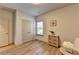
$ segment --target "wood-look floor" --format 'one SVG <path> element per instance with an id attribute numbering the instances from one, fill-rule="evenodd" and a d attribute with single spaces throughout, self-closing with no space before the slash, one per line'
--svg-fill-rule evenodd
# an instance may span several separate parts
<path id="1" fill-rule="evenodd" d="M 56 47 L 51 46 L 46 43 L 36 40 L 32 41 L 30 41 L 26 43 L 19 46 L 13 47 L 5 51 L 1 52 L 0 51 L 0 55 L 61 55 L 60 50 L 59 52 L 59 48 L 54 48 Z"/>

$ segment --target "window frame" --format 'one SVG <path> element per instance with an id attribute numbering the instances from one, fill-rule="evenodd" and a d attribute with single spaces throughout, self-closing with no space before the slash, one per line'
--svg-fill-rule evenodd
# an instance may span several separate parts
<path id="1" fill-rule="evenodd" d="M 36 21 L 36 35 L 39 36 L 44 36 L 44 23 L 43 21 Z M 43 32 L 42 34 L 38 34 L 37 31 L 38 31 L 37 27 L 37 23 L 40 22 L 42 22 L 43 24 L 43 30 L 42 28 Z"/>

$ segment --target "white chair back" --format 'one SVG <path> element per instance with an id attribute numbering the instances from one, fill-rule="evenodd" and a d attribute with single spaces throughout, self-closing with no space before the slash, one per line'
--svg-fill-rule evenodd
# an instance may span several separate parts
<path id="1" fill-rule="evenodd" d="M 79 38 L 76 38 L 75 42 L 74 43 L 74 49 L 78 51 L 79 51 Z"/>

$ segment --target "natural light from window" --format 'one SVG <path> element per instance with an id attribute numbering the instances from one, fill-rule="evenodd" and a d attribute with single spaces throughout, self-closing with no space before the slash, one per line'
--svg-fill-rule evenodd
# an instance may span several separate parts
<path id="1" fill-rule="evenodd" d="M 43 22 L 42 21 L 38 21 L 37 24 L 36 29 L 37 27 L 37 35 L 43 35 Z"/>

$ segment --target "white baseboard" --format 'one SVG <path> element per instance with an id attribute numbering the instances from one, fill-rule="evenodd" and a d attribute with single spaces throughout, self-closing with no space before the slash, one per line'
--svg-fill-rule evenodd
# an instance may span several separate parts
<path id="1" fill-rule="evenodd" d="M 34 39 L 37 40 L 48 44 L 48 42 L 38 39 Z"/>

